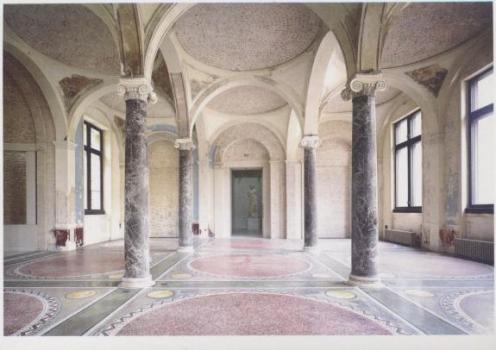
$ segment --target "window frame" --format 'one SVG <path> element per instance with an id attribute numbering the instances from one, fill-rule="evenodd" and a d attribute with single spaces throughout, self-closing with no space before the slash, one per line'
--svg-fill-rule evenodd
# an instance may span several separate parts
<path id="1" fill-rule="evenodd" d="M 90 122 L 84 120 L 84 124 L 86 125 L 86 135 L 83 135 L 83 138 L 86 138 L 86 146 L 83 139 L 83 150 L 86 154 L 86 189 L 85 187 L 86 194 L 86 198 L 85 215 L 100 215 L 105 214 L 104 205 L 104 190 L 103 177 L 104 170 L 103 165 L 104 143 L 104 135 L 103 130 Z M 96 155 L 100 161 L 100 209 L 91 209 L 91 157 Z M 91 130 L 95 130 L 100 133 L 100 150 L 91 147 Z"/>
<path id="2" fill-rule="evenodd" d="M 422 206 L 411 206 L 413 189 L 412 176 L 412 151 L 414 146 L 418 143 L 422 141 L 422 130 L 418 136 L 411 137 L 411 122 L 414 116 L 419 112 L 422 124 L 422 116 L 421 109 L 419 108 L 409 113 L 409 114 L 393 123 L 393 136 L 394 150 L 393 154 L 394 158 L 394 206 L 393 213 L 422 213 Z M 406 147 L 407 148 L 408 178 L 408 201 L 407 199 L 408 206 L 404 206 L 398 207 L 397 204 L 397 168 L 396 164 L 398 151 Z M 407 139 L 399 144 L 396 143 L 397 127 L 406 120 L 407 126 Z"/>
<path id="3" fill-rule="evenodd" d="M 494 213 L 494 204 L 473 204 L 473 154 L 474 146 L 473 148 L 472 128 L 473 124 L 485 116 L 490 113 L 494 113 L 494 104 L 492 103 L 472 111 L 473 96 L 473 88 L 476 83 L 494 71 L 492 66 L 477 74 L 468 80 L 466 85 L 467 103 L 467 122 L 466 126 L 467 140 L 467 181 L 468 192 L 467 201 L 467 206 L 464 211 L 467 213 L 485 213 L 490 214 Z"/>

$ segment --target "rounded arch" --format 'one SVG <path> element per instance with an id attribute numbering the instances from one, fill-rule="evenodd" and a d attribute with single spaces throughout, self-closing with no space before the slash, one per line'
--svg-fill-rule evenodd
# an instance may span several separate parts
<path id="1" fill-rule="evenodd" d="M 311 74 L 309 80 L 305 108 L 304 135 L 318 135 L 320 107 L 322 91 L 325 87 L 325 83 L 326 73 L 334 55 L 337 54 L 337 50 L 341 50 L 338 42 L 333 32 L 329 31 L 322 40 L 320 44 L 314 59 Z"/>
<path id="2" fill-rule="evenodd" d="M 292 110 L 289 118 L 287 130 L 286 143 L 286 157 L 288 161 L 295 161 L 301 158 L 302 153 L 302 149 L 300 146 L 300 141 L 303 135 L 303 131 L 298 122 L 298 119 L 294 111 Z"/>
<path id="3" fill-rule="evenodd" d="M 283 144 L 284 144 L 283 140 L 284 140 L 283 136 L 280 133 L 273 125 L 266 121 L 262 120 L 253 120 L 248 122 L 230 121 L 225 123 L 217 130 L 213 134 L 209 139 L 212 140 L 213 145 L 219 136 L 231 128 L 241 124 L 249 124 L 258 125 L 263 128 L 265 128 L 275 137 L 276 137 L 281 146 L 284 150 Z"/>
<path id="4" fill-rule="evenodd" d="M 35 142 L 39 143 L 55 141 L 55 124 L 48 105 L 41 89 L 37 84 L 30 72 L 12 55 L 6 51 L 4 58 L 4 64 L 5 72 L 4 81 L 11 79 L 12 81 L 22 94 L 26 106 L 29 110 L 34 125 L 35 133 Z M 25 96 L 31 96 L 27 100 Z"/>
<path id="5" fill-rule="evenodd" d="M 62 141 L 66 138 L 67 124 L 67 117 L 63 103 L 60 97 L 44 73 L 32 59 L 27 54 L 7 40 L 4 40 L 4 50 L 12 55 L 29 73 L 39 87 L 44 97 L 52 116 L 55 134 L 55 141 Z"/>
<path id="6" fill-rule="evenodd" d="M 439 129 L 439 122 L 435 98 L 430 94 L 428 90 L 424 88 L 406 76 L 403 72 L 397 71 L 384 71 L 383 74 L 387 84 L 399 90 L 409 98 L 414 101 L 416 105 L 420 107 L 425 118 L 422 118 L 423 122 L 427 129 L 431 131 L 431 133 L 437 133 Z M 385 128 L 392 114 L 390 112 L 381 127 L 381 129 Z"/>
<path id="7" fill-rule="evenodd" d="M 244 76 L 242 77 L 234 77 L 221 79 L 213 83 L 201 91 L 191 107 L 190 112 L 190 134 L 203 108 L 214 98 L 224 92 L 232 88 L 240 86 L 251 86 L 264 88 L 268 89 L 277 94 L 287 101 L 296 114 L 301 127 L 303 127 L 303 107 L 302 103 L 295 92 L 287 85 L 276 81 L 270 78 L 257 76 L 249 77 Z"/>
<path id="8" fill-rule="evenodd" d="M 146 140 L 148 146 L 150 146 L 155 143 L 161 141 L 166 141 L 172 144 L 174 144 L 177 137 L 177 135 L 167 131 L 155 131 L 147 135 Z"/>
<path id="9" fill-rule="evenodd" d="M 68 133 L 68 139 L 72 141 L 75 134 L 76 129 L 81 119 L 86 111 L 96 102 L 102 97 L 108 94 L 113 92 L 117 93 L 117 81 L 106 81 L 102 84 L 83 93 L 75 102 L 72 106 L 68 114 L 69 120 L 67 135 Z"/>
<path id="10" fill-rule="evenodd" d="M 74 142 L 76 135 L 78 123 L 83 119 L 84 115 L 86 115 L 111 131 L 115 137 L 118 148 L 119 154 L 119 160 L 122 164 L 124 162 L 125 150 L 124 151 L 125 142 L 123 134 L 119 128 L 111 118 L 102 110 L 96 106 L 90 106 L 83 112 L 77 122 L 73 130 L 72 128 L 68 134 L 68 141 Z"/>
<path id="11" fill-rule="evenodd" d="M 158 9 L 154 17 L 151 21 L 153 23 L 152 26 L 146 35 L 145 42 L 144 73 L 145 77 L 151 78 L 155 58 L 161 46 L 163 40 L 166 36 L 168 32 L 179 18 L 184 13 L 195 5 L 191 3 L 179 3 L 177 4 L 167 4 L 161 5 L 160 9 Z"/>
<path id="12" fill-rule="evenodd" d="M 284 149 L 277 135 L 262 124 L 249 122 L 240 124 L 233 125 L 225 129 L 219 133 L 212 143 L 212 146 L 214 150 L 213 159 L 217 162 L 221 162 L 225 152 L 233 143 L 249 139 L 261 144 L 267 151 L 270 157 L 270 160 L 284 160 Z"/>

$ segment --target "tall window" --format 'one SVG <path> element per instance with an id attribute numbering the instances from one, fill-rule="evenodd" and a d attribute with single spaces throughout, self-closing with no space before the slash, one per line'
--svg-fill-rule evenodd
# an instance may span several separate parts
<path id="1" fill-rule="evenodd" d="M 468 177 L 469 183 L 467 212 L 483 212 L 492 213 L 494 204 L 494 189 L 496 175 L 493 154 L 495 147 L 496 126 L 495 119 L 493 112 L 493 95 L 494 91 L 493 80 L 493 71 L 492 68 L 471 79 L 468 83 L 468 141 Z"/>
<path id="2" fill-rule="evenodd" d="M 421 113 L 419 109 L 394 124 L 395 165 L 395 212 L 421 212 L 422 206 L 422 155 L 421 132 Z"/>
<path id="3" fill-rule="evenodd" d="M 84 146 L 84 172 L 86 188 L 84 195 L 85 213 L 88 214 L 104 214 L 103 201 L 103 134 L 102 130 L 87 122 L 84 122 L 83 140 Z"/>

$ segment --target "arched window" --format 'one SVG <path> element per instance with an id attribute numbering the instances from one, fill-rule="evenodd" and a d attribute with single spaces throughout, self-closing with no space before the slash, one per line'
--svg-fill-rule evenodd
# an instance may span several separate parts
<path id="1" fill-rule="evenodd" d="M 467 120 L 468 124 L 467 128 L 468 148 L 468 205 L 466 211 L 480 213 L 492 213 L 494 205 L 494 188 L 496 175 L 493 154 L 495 147 L 496 126 L 493 111 L 493 98 L 494 94 L 493 75 L 493 69 L 491 68 L 474 77 L 468 81 L 468 116 Z"/>

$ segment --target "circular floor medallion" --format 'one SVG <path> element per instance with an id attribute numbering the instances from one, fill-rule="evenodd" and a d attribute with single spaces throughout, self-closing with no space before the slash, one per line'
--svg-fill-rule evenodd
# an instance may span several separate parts
<path id="1" fill-rule="evenodd" d="M 273 254 L 258 255 L 248 254 L 230 254 L 226 255 L 220 255 L 198 258 L 190 263 L 191 268 L 200 271 L 215 275 L 237 277 L 266 277 L 283 276 L 303 272 L 309 269 L 312 266 L 304 260 L 288 256 Z"/>
<path id="2" fill-rule="evenodd" d="M 4 335 L 11 335 L 26 327 L 38 318 L 44 310 L 44 306 L 41 299 L 29 294 L 13 292 L 8 291 L 4 293 Z"/>
<path id="3" fill-rule="evenodd" d="M 64 296 L 68 299 L 82 299 L 91 297 L 95 295 L 96 295 L 96 291 L 92 290 L 84 290 L 82 291 L 76 291 L 68 293 Z"/>
<path id="4" fill-rule="evenodd" d="M 205 335 L 359 335 L 383 335 L 392 334 L 389 330 L 379 323 L 369 318 L 341 307 L 328 303 L 295 296 L 265 293 L 230 293 L 228 294 L 218 294 L 186 299 L 166 304 L 146 312 L 120 327 L 114 328 L 119 335 L 169 335 L 174 336 Z"/>
<path id="5" fill-rule="evenodd" d="M 124 255 L 121 251 L 108 249 L 103 253 L 97 250 L 85 250 L 67 253 L 62 255 L 46 258 L 23 265 L 18 270 L 20 274 L 30 276 L 50 278 L 56 278 L 73 277 L 96 274 L 107 273 L 115 273 L 124 268 Z"/>
<path id="6" fill-rule="evenodd" d="M 157 291 L 153 291 L 147 294 L 148 297 L 154 299 L 160 299 L 169 298 L 175 294 L 172 291 L 168 290 L 155 290 Z"/>
<path id="7" fill-rule="evenodd" d="M 344 290 L 328 290 L 326 293 L 327 296 L 338 299 L 352 299 L 356 298 L 356 294 L 355 294 L 352 292 Z"/>
<path id="8" fill-rule="evenodd" d="M 405 294 L 412 296 L 421 297 L 433 297 L 434 295 L 433 293 L 423 290 L 408 290 L 404 292 L 406 293 Z"/>

